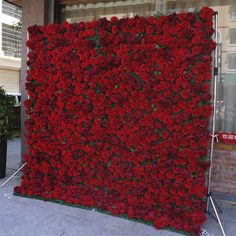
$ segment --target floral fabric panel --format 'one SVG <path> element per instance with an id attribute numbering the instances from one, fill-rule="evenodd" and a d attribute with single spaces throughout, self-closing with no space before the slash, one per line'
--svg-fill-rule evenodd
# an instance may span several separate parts
<path id="1" fill-rule="evenodd" d="M 206 192 L 204 173 L 208 169 L 207 148 L 209 141 L 208 121 L 212 111 L 210 90 L 212 51 L 216 48 L 211 36 L 214 32 L 212 19 L 214 13 L 212 9 L 204 7 L 199 13 L 181 13 L 158 17 L 139 17 L 120 19 L 113 17 L 110 21 L 105 18 L 85 23 L 37 26 L 30 27 L 27 45 L 30 49 L 28 64 L 29 68 L 26 85 L 30 99 L 24 102 L 29 119 L 25 122 L 28 152 L 25 158 L 27 165 L 24 170 L 21 186 L 15 188 L 15 193 L 49 200 L 57 200 L 70 204 L 93 207 L 117 215 L 121 215 L 151 223 L 158 228 L 170 228 L 195 234 L 200 234 L 200 227 L 206 220 L 204 199 Z"/>

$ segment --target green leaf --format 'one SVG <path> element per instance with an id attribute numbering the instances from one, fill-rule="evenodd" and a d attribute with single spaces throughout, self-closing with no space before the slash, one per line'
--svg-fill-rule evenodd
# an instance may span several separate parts
<path id="1" fill-rule="evenodd" d="M 155 18 L 158 19 L 163 15 L 163 13 L 159 11 L 157 11 L 154 15 Z"/>
<path id="2" fill-rule="evenodd" d="M 108 193 L 108 190 L 105 186 L 104 191 L 106 193 Z"/>
<path id="3" fill-rule="evenodd" d="M 62 89 L 61 88 L 57 90 L 57 93 L 60 94 L 62 93 Z"/>
<path id="4" fill-rule="evenodd" d="M 107 164 L 107 167 L 110 167 L 112 163 L 111 159 Z"/>

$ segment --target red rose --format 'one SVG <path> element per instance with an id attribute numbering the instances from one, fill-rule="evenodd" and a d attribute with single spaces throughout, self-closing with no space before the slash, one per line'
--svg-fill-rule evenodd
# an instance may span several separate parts
<path id="1" fill-rule="evenodd" d="M 206 7 L 202 7 L 199 13 L 199 17 L 200 19 L 208 21 L 208 20 L 212 20 L 212 18 L 214 14 L 215 13 L 213 9 Z"/>
<path id="2" fill-rule="evenodd" d="M 157 218 L 156 218 L 153 223 L 154 223 L 154 226 L 158 229 L 160 229 L 168 226 L 169 222 L 168 218 L 165 216 L 161 216 Z"/>

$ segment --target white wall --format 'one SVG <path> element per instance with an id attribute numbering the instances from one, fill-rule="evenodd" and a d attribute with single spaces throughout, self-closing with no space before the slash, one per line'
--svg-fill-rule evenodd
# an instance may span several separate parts
<path id="1" fill-rule="evenodd" d="M 20 91 L 19 86 L 20 75 L 21 59 L 12 57 L 4 56 L 3 52 L 2 51 L 2 23 L 9 24 L 17 23 L 19 20 L 15 18 L 2 13 L 2 0 L 0 0 L 0 86 L 3 86 L 7 93 L 17 93 Z"/>

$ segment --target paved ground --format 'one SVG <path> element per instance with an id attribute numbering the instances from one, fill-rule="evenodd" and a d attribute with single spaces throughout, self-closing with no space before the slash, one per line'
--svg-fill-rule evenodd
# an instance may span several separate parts
<path id="1" fill-rule="evenodd" d="M 12 193 L 13 188 L 20 183 L 20 176 L 18 175 L 4 187 L 0 189 L 0 236 L 72 236 L 157 236 L 176 236 L 180 234 L 162 230 L 157 230 L 150 226 L 111 216 L 92 211 L 80 209 L 42 201 L 36 200 L 13 196 Z M 236 236 L 236 205 L 226 203 L 221 201 L 217 201 L 223 213 L 219 213 L 226 231 L 227 236 Z M 7 176 L 10 176 L 18 166 L 20 159 L 20 139 L 15 139 L 14 141 L 10 141 L 8 148 Z M 202 236 L 218 236 L 222 235 L 214 215 L 210 215 L 209 214 L 208 220 L 204 226 Z M 0 183 L 4 182 L 3 178 Z M 212 214 L 214 213 L 211 208 Z"/>

